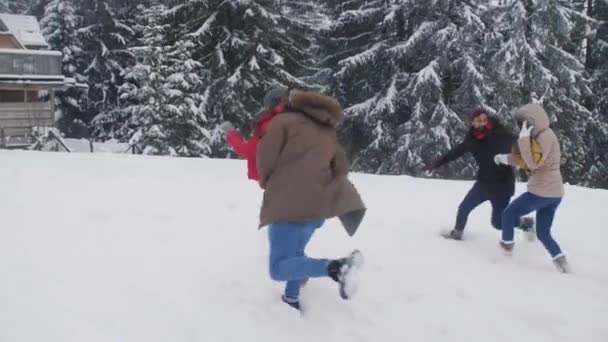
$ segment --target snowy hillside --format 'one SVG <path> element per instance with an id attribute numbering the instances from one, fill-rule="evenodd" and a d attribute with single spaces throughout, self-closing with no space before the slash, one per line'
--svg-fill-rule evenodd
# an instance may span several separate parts
<path id="1" fill-rule="evenodd" d="M 567 196 L 557 214 L 555 232 L 575 271 L 570 276 L 557 273 L 540 244 L 519 240 L 511 260 L 498 252 L 498 233 L 489 227 L 489 204 L 472 215 L 465 242 L 447 241 L 437 236 L 440 230 L 450 228 L 457 205 L 471 183 L 360 175 L 352 176 L 370 210 L 358 235 L 350 239 L 334 220 L 312 238 L 307 254 L 338 257 L 358 246 L 367 256 L 359 296 L 349 303 L 339 298 L 335 284 L 327 279 L 311 280 L 301 295 L 309 313 L 303 319 L 279 300 L 281 286 L 268 278 L 266 232 L 255 229 L 261 193 L 257 185 L 246 180 L 244 162 L 102 154 L 71 154 L 1 151 L 0 156 L 0 342 L 102 342 L 115 341 L 145 342 L 306 341 L 461 341 L 608 342 L 608 236 L 606 207 L 608 192 L 567 187 Z"/>

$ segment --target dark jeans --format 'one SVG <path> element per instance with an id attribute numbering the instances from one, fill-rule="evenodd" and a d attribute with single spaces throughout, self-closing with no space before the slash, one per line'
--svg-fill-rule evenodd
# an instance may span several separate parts
<path id="1" fill-rule="evenodd" d="M 537 236 L 552 257 L 560 256 L 562 252 L 559 245 L 553 238 L 551 234 L 551 229 L 556 210 L 561 202 L 561 198 L 550 198 L 542 197 L 526 192 L 512 202 L 503 213 L 502 220 L 503 224 L 502 237 L 503 241 L 508 243 L 513 241 L 514 234 L 513 230 L 515 223 L 517 223 L 521 217 L 533 211 L 536 211 L 536 228 Z"/>
<path id="2" fill-rule="evenodd" d="M 494 228 L 500 230 L 502 225 L 502 214 L 504 210 L 509 204 L 512 195 L 511 191 L 505 192 L 490 192 L 483 184 L 476 182 L 471 190 L 467 194 L 461 203 L 459 207 L 455 226 L 455 230 L 463 231 L 466 225 L 469 214 L 477 207 L 486 201 L 490 201 L 492 206 L 492 212 L 491 223 Z"/>

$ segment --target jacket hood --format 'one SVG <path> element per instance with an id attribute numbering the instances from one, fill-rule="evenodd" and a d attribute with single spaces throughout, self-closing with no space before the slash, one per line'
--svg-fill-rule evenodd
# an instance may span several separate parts
<path id="1" fill-rule="evenodd" d="M 527 121 L 528 125 L 532 125 L 534 128 L 531 135 L 535 136 L 539 134 L 550 127 L 550 123 L 549 118 L 546 112 L 543 107 L 537 104 L 527 104 L 520 108 L 516 111 L 514 116 L 517 121 Z"/>
<path id="2" fill-rule="evenodd" d="M 289 93 L 289 108 L 295 111 L 300 112 L 321 124 L 327 126 L 336 127 L 343 121 L 343 112 L 340 104 L 335 98 L 323 95 L 314 91 L 294 90 Z"/>

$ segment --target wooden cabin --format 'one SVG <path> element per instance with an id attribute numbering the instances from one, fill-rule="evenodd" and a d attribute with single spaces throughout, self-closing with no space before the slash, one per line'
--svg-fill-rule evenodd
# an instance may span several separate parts
<path id="1" fill-rule="evenodd" d="M 39 25 L 35 17 L 18 15 L 0 14 L 0 148 L 16 148 L 30 146 L 34 141 L 33 131 L 41 132 L 55 125 L 54 91 L 60 89 L 74 85 L 74 80 L 65 78 L 62 73 L 62 54 L 58 51 L 50 51 L 47 43 L 40 31 Z"/>

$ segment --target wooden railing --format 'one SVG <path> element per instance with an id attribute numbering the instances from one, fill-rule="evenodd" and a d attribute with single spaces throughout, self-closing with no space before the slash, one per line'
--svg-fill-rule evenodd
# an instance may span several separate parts
<path id="1" fill-rule="evenodd" d="M 23 75 L 46 76 L 62 76 L 62 57 L 60 52 L 52 51 L 26 50 L 4 49 L 0 49 L 0 75 Z"/>

